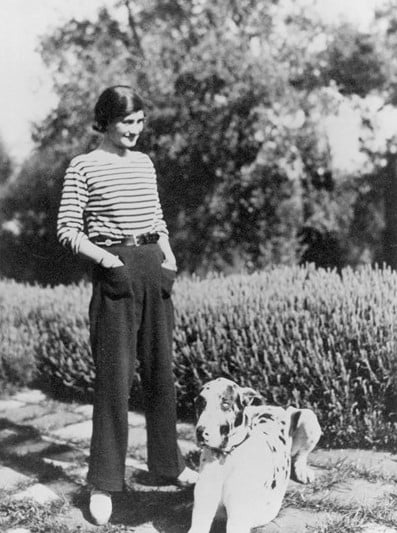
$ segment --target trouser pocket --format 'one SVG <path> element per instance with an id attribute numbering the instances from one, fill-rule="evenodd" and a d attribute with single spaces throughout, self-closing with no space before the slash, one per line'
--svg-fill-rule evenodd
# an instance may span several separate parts
<path id="1" fill-rule="evenodd" d="M 101 271 L 99 275 L 104 293 L 114 299 L 122 298 L 130 296 L 132 293 L 132 288 L 127 267 L 126 265 L 110 268 L 99 267 Z"/>

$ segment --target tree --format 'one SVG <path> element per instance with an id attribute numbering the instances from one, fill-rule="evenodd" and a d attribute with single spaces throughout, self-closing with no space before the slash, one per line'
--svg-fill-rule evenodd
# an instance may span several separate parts
<path id="1" fill-rule="evenodd" d="M 93 146 L 97 138 L 86 128 L 92 119 L 90 113 L 97 96 L 105 86 L 116 83 L 137 84 L 150 106 L 149 123 L 141 146 L 151 154 L 158 170 L 160 194 L 181 268 L 187 270 L 257 268 L 272 263 L 288 263 L 311 259 L 324 266 L 340 266 L 348 260 L 348 240 L 356 214 L 354 203 L 360 198 L 359 185 L 352 176 L 340 176 L 334 172 L 330 151 L 322 124 L 325 116 L 336 111 L 341 101 L 354 93 L 365 94 L 384 81 L 383 62 L 379 63 L 374 39 L 345 26 L 339 30 L 327 27 L 311 13 L 288 1 L 240 0 L 136 1 L 122 0 L 114 10 L 101 9 L 96 20 L 79 22 L 73 20 L 42 40 L 41 52 L 51 71 L 60 104 L 33 132 L 38 154 L 31 169 L 25 167 L 12 194 L 16 197 L 29 176 L 47 175 L 42 194 L 34 206 L 35 220 L 44 235 L 53 235 L 56 206 L 65 167 L 72 156 Z M 29 207 L 10 203 L 15 208 L 7 214 L 23 220 L 23 233 L 29 234 Z M 358 62 L 367 69 L 366 76 L 352 67 Z"/>
<path id="2" fill-rule="evenodd" d="M 0 139 L 0 187 L 4 185 L 8 181 L 11 176 L 13 172 L 14 165 L 12 160 L 1 138 Z"/>
<path id="3" fill-rule="evenodd" d="M 397 174 L 396 154 L 397 150 L 397 136 L 395 132 L 387 137 L 380 133 L 377 123 L 381 114 L 396 115 L 397 93 L 397 63 L 396 59 L 397 45 L 397 27 L 396 4 L 395 0 L 391 0 L 377 11 L 376 22 L 364 44 L 367 57 L 364 61 L 361 70 L 362 74 L 358 78 L 365 94 L 376 95 L 378 111 L 371 114 L 367 113 L 363 115 L 363 128 L 362 149 L 371 162 L 371 167 L 363 177 L 361 185 L 362 189 L 367 191 L 363 195 L 364 199 L 359 205 L 362 216 L 363 206 L 367 206 L 369 214 L 366 224 L 374 227 L 374 221 L 377 226 L 371 233 L 373 237 L 377 236 L 377 242 L 371 244 L 376 251 L 376 259 L 380 262 L 385 262 L 393 268 L 397 270 L 397 228 L 396 224 Z M 373 59 L 368 59 L 368 50 L 372 52 Z M 353 54 L 353 58 L 358 56 Z"/>

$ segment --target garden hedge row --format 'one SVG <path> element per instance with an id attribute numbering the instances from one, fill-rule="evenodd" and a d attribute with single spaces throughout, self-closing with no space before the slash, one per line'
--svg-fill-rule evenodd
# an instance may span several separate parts
<path id="1" fill-rule="evenodd" d="M 176 323 L 174 338 L 177 394 L 180 414 L 192 414 L 193 399 L 203 382 L 221 375 L 229 376 L 242 385 L 251 386 L 260 391 L 270 404 L 309 406 L 317 411 L 324 433 L 322 445 L 337 446 L 355 446 L 396 448 L 397 444 L 396 386 L 397 378 L 396 337 L 397 302 L 397 273 L 387 269 L 365 267 L 359 270 L 345 269 L 340 273 L 309 267 L 280 267 L 250 275 L 214 276 L 204 279 L 181 277 L 176 283 L 174 296 Z M 38 380 L 60 393 L 68 389 L 76 398 L 91 396 L 95 373 L 89 350 L 87 313 L 90 294 L 89 285 L 48 288 L 33 287 L 2 280 L 0 284 L 0 384 L 26 385 Z"/>

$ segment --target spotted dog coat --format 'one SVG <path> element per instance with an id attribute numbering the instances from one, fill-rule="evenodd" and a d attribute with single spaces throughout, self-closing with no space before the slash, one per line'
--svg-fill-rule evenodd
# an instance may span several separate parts
<path id="1" fill-rule="evenodd" d="M 196 427 L 197 441 L 202 448 L 199 479 L 195 487 L 192 523 L 189 533 L 208 533 L 218 508 L 224 506 L 227 516 L 227 533 L 249 533 L 251 529 L 268 523 L 277 516 L 291 475 L 303 483 L 309 482 L 313 476 L 307 466 L 307 456 L 318 442 L 321 432 L 316 416 L 311 410 L 265 406 L 262 398 L 253 389 L 240 387 L 230 380 L 220 378 L 205 384 L 197 400 L 198 421 Z"/>

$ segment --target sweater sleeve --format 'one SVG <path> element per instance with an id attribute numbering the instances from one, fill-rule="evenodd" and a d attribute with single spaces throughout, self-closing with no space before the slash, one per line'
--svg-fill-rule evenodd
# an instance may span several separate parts
<path id="1" fill-rule="evenodd" d="M 154 216 L 153 229 L 160 234 L 164 234 L 168 236 L 168 229 L 164 218 L 158 191 L 157 176 L 156 171 L 152 162 L 148 157 L 153 171 L 155 183 L 156 192 L 156 196 Z"/>
<path id="2" fill-rule="evenodd" d="M 157 199 L 154 220 L 154 229 L 156 232 L 164 234 L 168 236 L 168 231 L 167 226 L 163 217 L 162 207 L 161 206 L 159 198 Z"/>
<path id="3" fill-rule="evenodd" d="M 57 236 L 59 241 L 62 245 L 71 249 L 73 253 L 77 254 L 82 240 L 89 238 L 84 232 L 84 212 L 88 199 L 87 185 L 77 166 L 72 161 L 66 172 L 63 187 L 57 222 Z"/>

